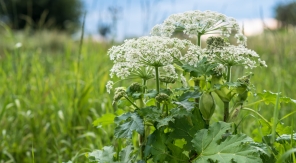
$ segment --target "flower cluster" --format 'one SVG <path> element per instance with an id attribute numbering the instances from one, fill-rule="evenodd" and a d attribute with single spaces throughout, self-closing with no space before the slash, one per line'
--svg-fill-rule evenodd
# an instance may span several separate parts
<path id="1" fill-rule="evenodd" d="M 229 45 L 219 48 L 214 48 L 210 50 L 207 51 L 208 57 L 207 57 L 210 62 L 214 63 L 218 63 L 223 65 L 227 67 L 230 66 L 234 66 L 239 65 L 243 66 L 247 69 L 248 68 L 252 69 L 256 67 L 257 67 L 258 63 L 261 66 L 267 67 L 264 60 L 263 62 L 259 57 L 259 56 L 255 51 L 248 49 L 241 45 L 239 46 Z M 221 65 L 219 66 L 220 68 L 218 69 L 221 69 Z"/>
<path id="2" fill-rule="evenodd" d="M 224 37 L 229 37 L 233 29 L 237 32 L 236 37 L 239 43 L 245 45 L 246 39 L 241 33 L 241 31 L 237 21 L 234 18 L 228 17 L 220 13 L 215 12 L 211 11 L 207 11 L 201 12 L 203 11 L 191 11 L 172 15 L 169 17 L 161 24 L 155 25 L 151 32 L 151 35 L 158 35 L 167 37 L 171 37 L 173 33 L 177 30 L 181 30 L 190 37 L 196 37 L 197 35 L 210 34 L 220 34 Z"/>
<path id="3" fill-rule="evenodd" d="M 122 45 L 118 46 L 114 46 L 109 50 L 108 54 L 110 58 L 114 63 L 114 64 L 111 70 L 111 78 L 115 75 L 121 79 L 125 79 L 131 75 L 138 74 L 142 74 L 143 67 L 161 67 L 166 73 L 166 75 L 173 76 L 177 76 L 175 69 L 173 65 L 175 60 L 177 59 L 184 62 L 189 62 L 190 65 L 192 65 L 196 62 L 199 57 L 201 50 L 198 46 L 196 46 L 189 41 L 185 40 L 181 40 L 176 38 L 171 38 L 155 36 L 145 36 L 137 39 L 133 39 L 127 40 Z M 187 54 L 182 54 L 182 52 L 187 50 Z"/>

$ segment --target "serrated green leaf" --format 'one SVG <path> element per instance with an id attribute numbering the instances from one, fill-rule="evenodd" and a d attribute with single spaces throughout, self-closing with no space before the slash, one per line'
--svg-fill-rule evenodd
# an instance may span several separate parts
<path id="1" fill-rule="evenodd" d="M 175 120 L 172 116 L 168 116 L 161 119 L 158 119 L 157 122 L 158 122 L 157 126 L 157 130 L 158 129 L 164 126 L 168 126 L 169 124 L 169 122 L 174 122 Z"/>
<path id="2" fill-rule="evenodd" d="M 280 135 L 280 136 L 276 138 L 276 141 L 282 144 L 282 143 L 286 142 L 285 141 L 290 143 L 292 141 L 290 140 L 296 141 L 296 134 L 295 132 L 292 136 L 291 138 L 291 134 L 286 134 Z"/>
<path id="3" fill-rule="evenodd" d="M 188 116 L 191 115 L 191 112 L 186 109 L 182 108 L 174 108 L 170 111 L 170 115 L 174 117 L 180 118 L 184 116 Z"/>
<path id="4" fill-rule="evenodd" d="M 280 93 L 272 93 L 274 92 L 264 90 L 263 93 L 257 93 L 258 96 L 263 100 L 264 100 L 265 104 L 268 105 L 271 103 L 275 105 L 276 104 L 277 96 L 280 96 L 279 99 L 280 103 L 291 103 L 296 104 L 296 100 L 290 98 L 288 97 L 284 97 L 280 95 L 282 94 Z"/>
<path id="5" fill-rule="evenodd" d="M 252 142 L 250 144 L 251 146 L 256 148 L 257 150 L 258 152 L 259 150 L 260 155 L 265 155 L 269 157 L 273 156 L 272 155 L 270 148 L 269 150 L 270 146 L 269 148 L 268 145 L 264 143 L 260 143 Z"/>
<path id="6" fill-rule="evenodd" d="M 155 100 L 156 99 L 152 98 L 148 100 L 145 104 L 147 106 L 155 106 L 156 105 Z"/>
<path id="7" fill-rule="evenodd" d="M 121 98 L 117 103 L 117 107 L 119 108 L 123 108 L 124 109 L 126 107 L 131 106 L 131 104 L 127 99 L 123 98 Z"/>
<path id="8" fill-rule="evenodd" d="M 132 137 L 132 133 L 133 131 L 137 131 L 139 134 L 143 134 L 144 132 L 144 127 L 143 120 L 136 114 L 138 113 L 129 113 L 131 112 L 124 114 L 115 118 L 115 122 L 116 122 L 118 126 L 115 129 L 115 131 L 114 136 L 117 138 L 130 138 Z M 122 122 L 123 120 L 123 124 Z"/>
<path id="9" fill-rule="evenodd" d="M 281 102 L 286 103 L 291 103 L 296 104 L 296 100 L 294 99 L 292 99 L 288 97 L 281 97 L 280 100 Z"/>
<path id="10" fill-rule="evenodd" d="M 113 159 L 114 153 L 115 155 L 114 148 L 115 147 L 110 146 L 106 146 L 101 150 L 96 150 L 88 154 L 88 157 L 91 162 L 96 161 L 100 163 L 115 163 Z"/>
<path id="11" fill-rule="evenodd" d="M 181 162 L 185 163 L 189 161 L 189 159 L 184 153 L 183 154 L 184 150 L 180 148 L 179 147 L 174 145 L 175 144 L 168 143 L 167 146 L 171 152 L 172 153 L 170 158 L 168 161 L 170 163 L 183 163 Z"/>
<path id="12" fill-rule="evenodd" d="M 201 92 L 197 91 L 191 92 L 193 91 L 188 91 L 184 93 L 178 98 L 178 101 L 184 101 L 185 100 L 199 98 L 201 96 Z"/>
<path id="13" fill-rule="evenodd" d="M 190 72 L 190 76 L 196 77 L 203 76 L 211 76 L 209 75 L 213 74 L 213 69 L 217 66 L 216 64 L 208 63 L 206 58 L 203 58 L 203 59 L 199 61 L 196 65 L 193 66 L 186 64 L 181 67 L 187 72 Z"/>
<path id="14" fill-rule="evenodd" d="M 181 102 L 176 101 L 178 102 L 172 102 L 175 104 L 179 107 L 183 108 L 184 109 L 188 109 L 186 110 L 190 111 L 195 107 L 196 103 L 197 102 L 191 101 L 183 100 L 185 101 L 179 101 Z"/>
<path id="15" fill-rule="evenodd" d="M 164 162 L 166 159 L 167 155 L 169 152 L 169 151 L 166 145 L 167 136 L 160 130 L 155 130 L 148 138 L 148 140 L 146 144 L 144 152 L 146 158 L 147 157 L 150 155 L 154 156 L 152 157 L 154 162 Z"/>
<path id="16" fill-rule="evenodd" d="M 221 163 L 262 163 L 262 160 L 260 159 L 258 151 L 248 143 L 253 142 L 252 139 L 243 134 L 239 135 L 232 135 L 228 136 L 224 141 L 222 136 L 227 132 L 225 131 L 230 130 L 231 126 L 232 125 L 224 122 L 218 122 L 213 124 L 207 129 L 203 129 L 197 132 L 194 137 L 192 141 L 194 149 L 198 153 L 198 157 L 192 163 L 208 163 L 209 161 Z"/>
<path id="17" fill-rule="evenodd" d="M 144 120 L 152 121 L 154 122 L 155 121 L 161 117 L 162 113 L 160 109 L 159 109 L 155 106 L 150 106 L 148 107 L 147 107 L 137 110 L 138 114 L 143 117 L 146 119 Z"/>
<path id="18" fill-rule="evenodd" d="M 136 158 L 132 157 L 131 156 L 133 149 L 132 145 L 129 145 L 127 146 L 123 149 L 121 151 L 119 155 L 120 155 L 120 162 L 118 163 L 132 163 L 132 161 Z"/>
<path id="19" fill-rule="evenodd" d="M 97 119 L 93 122 L 93 125 L 98 127 L 102 126 L 111 125 L 109 124 L 114 124 L 114 118 L 117 116 L 111 113 L 106 113 L 108 114 L 105 114 L 101 117 Z"/>
<path id="20" fill-rule="evenodd" d="M 134 100 L 139 99 L 142 97 L 142 93 L 134 93 L 131 95 Z"/>
<path id="21" fill-rule="evenodd" d="M 225 85 L 231 87 L 238 87 L 242 85 L 242 83 L 240 82 L 227 82 L 222 85 Z"/>
<path id="22" fill-rule="evenodd" d="M 144 97 L 155 98 L 157 95 L 158 94 L 156 90 L 148 90 L 147 93 L 144 94 Z"/>
<path id="23" fill-rule="evenodd" d="M 191 140 L 192 140 L 195 133 L 201 129 L 205 128 L 205 123 L 198 109 L 196 107 L 193 112 L 188 116 L 184 116 L 180 118 L 175 118 L 175 122 L 169 124 L 170 128 L 173 130 L 169 135 L 170 138 L 173 139 L 183 139 L 187 142 L 184 146 L 183 148 L 186 150 L 188 150 L 192 149 L 192 145 Z"/>

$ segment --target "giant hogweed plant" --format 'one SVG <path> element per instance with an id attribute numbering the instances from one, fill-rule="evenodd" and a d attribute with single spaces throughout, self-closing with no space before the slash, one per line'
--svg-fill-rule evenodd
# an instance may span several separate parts
<path id="1" fill-rule="evenodd" d="M 106 84 L 107 92 L 114 91 L 113 105 L 115 110 L 115 114 L 105 114 L 94 122 L 95 126 L 115 124 L 114 138 L 115 136 L 114 146 L 106 146 L 101 150 L 97 150 L 87 154 L 87 156 L 91 162 L 107 163 L 126 163 L 165 162 L 172 163 L 191 162 L 196 163 L 217 162 L 226 163 L 230 162 L 243 163 L 251 162 L 253 163 L 282 161 L 287 162 L 295 162 L 295 144 L 296 136 L 290 127 L 285 127 L 277 120 L 270 121 L 266 119 L 251 107 L 259 103 L 273 103 L 277 111 L 281 103 L 295 103 L 295 100 L 268 91 L 261 93 L 254 93 L 254 86 L 250 83 L 253 73 L 249 72 L 234 80 L 231 73 L 232 69 L 242 67 L 247 70 L 259 67 L 267 67 L 265 61 L 261 60 L 258 54 L 252 50 L 246 48 L 246 38 L 242 33 L 236 20 L 219 13 L 208 11 L 192 11 L 170 16 L 161 24 L 155 26 L 151 31 L 151 35 L 134 39 L 126 40 L 122 45 L 114 46 L 109 50 L 108 55 L 114 64 L 110 72 L 111 78 L 115 76 L 119 78 L 118 82 L 110 81 Z M 244 134 L 239 132 L 239 127 L 241 120 L 237 120 L 241 111 L 250 111 L 258 117 L 261 126 L 255 132 L 261 136 L 256 137 L 256 141 Z M 217 114 L 217 100 L 221 100 L 223 116 L 219 122 L 211 121 L 213 114 Z M 220 36 L 207 38 L 205 49 L 201 47 L 201 37 L 207 34 L 217 34 Z M 173 38 L 175 32 L 180 31 L 189 36 L 192 40 Z M 234 31 L 237 45 L 231 45 L 228 41 Z M 121 84 L 121 80 L 131 81 L 130 85 L 121 85 L 113 90 L 113 85 Z M 247 99 L 251 96 L 255 96 L 259 100 L 248 104 Z M 283 118 L 289 117 L 292 113 Z M 288 154 L 283 155 L 287 150 Z"/>

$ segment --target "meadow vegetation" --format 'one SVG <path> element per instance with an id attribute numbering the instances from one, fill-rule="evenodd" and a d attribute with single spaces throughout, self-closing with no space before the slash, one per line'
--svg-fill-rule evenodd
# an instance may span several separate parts
<path id="1" fill-rule="evenodd" d="M 0 163 L 17 162 L 29 163 L 36 162 L 61 162 L 71 160 L 75 162 L 87 162 L 87 158 L 83 154 L 113 143 L 113 126 L 97 128 L 92 124 L 95 119 L 106 113 L 113 113 L 112 104 L 112 94 L 107 94 L 105 86 L 109 78 L 109 70 L 113 66 L 107 55 L 107 51 L 112 45 L 108 43 L 95 42 L 88 38 L 84 40 L 81 55 L 79 53 L 79 41 L 68 35 L 60 32 L 42 30 L 34 32 L 28 31 L 12 31 L 1 26 L 0 33 L 0 129 Z M 274 92 L 282 92 L 283 95 L 296 99 L 296 80 L 295 61 L 296 63 L 295 29 L 281 31 L 267 31 L 259 36 L 248 37 L 248 48 L 255 50 L 267 64 L 269 68 L 257 68 L 253 70 L 254 75 L 251 80 L 256 86 L 258 93 L 267 90 Z M 252 132 L 259 125 L 256 116 L 244 111 L 240 117 L 248 116 L 253 118 L 245 118 L 243 122 L 244 133 L 252 137 L 256 134 Z M 274 105 L 262 106 L 258 105 L 254 108 L 270 121 L 273 116 Z M 280 118 L 296 110 L 294 104 L 282 105 L 279 115 Z M 296 117 L 295 114 L 283 120 L 286 125 L 292 125 L 296 130 L 296 125 L 293 126 L 293 121 Z M 241 76 L 238 71 L 233 73 L 236 77 Z M 222 119 L 214 115 L 213 119 Z"/>

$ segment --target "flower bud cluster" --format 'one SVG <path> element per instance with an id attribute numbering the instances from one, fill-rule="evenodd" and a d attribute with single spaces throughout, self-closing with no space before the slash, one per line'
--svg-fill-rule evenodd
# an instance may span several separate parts
<path id="1" fill-rule="evenodd" d="M 176 78 L 175 77 L 165 76 L 160 76 L 159 79 L 161 82 L 165 83 L 169 84 L 167 83 L 172 83 L 172 84 L 176 82 Z"/>
<path id="2" fill-rule="evenodd" d="M 165 101 L 169 101 L 169 99 L 170 99 L 168 95 L 164 93 L 160 93 L 155 97 L 156 101 L 160 103 Z"/>

